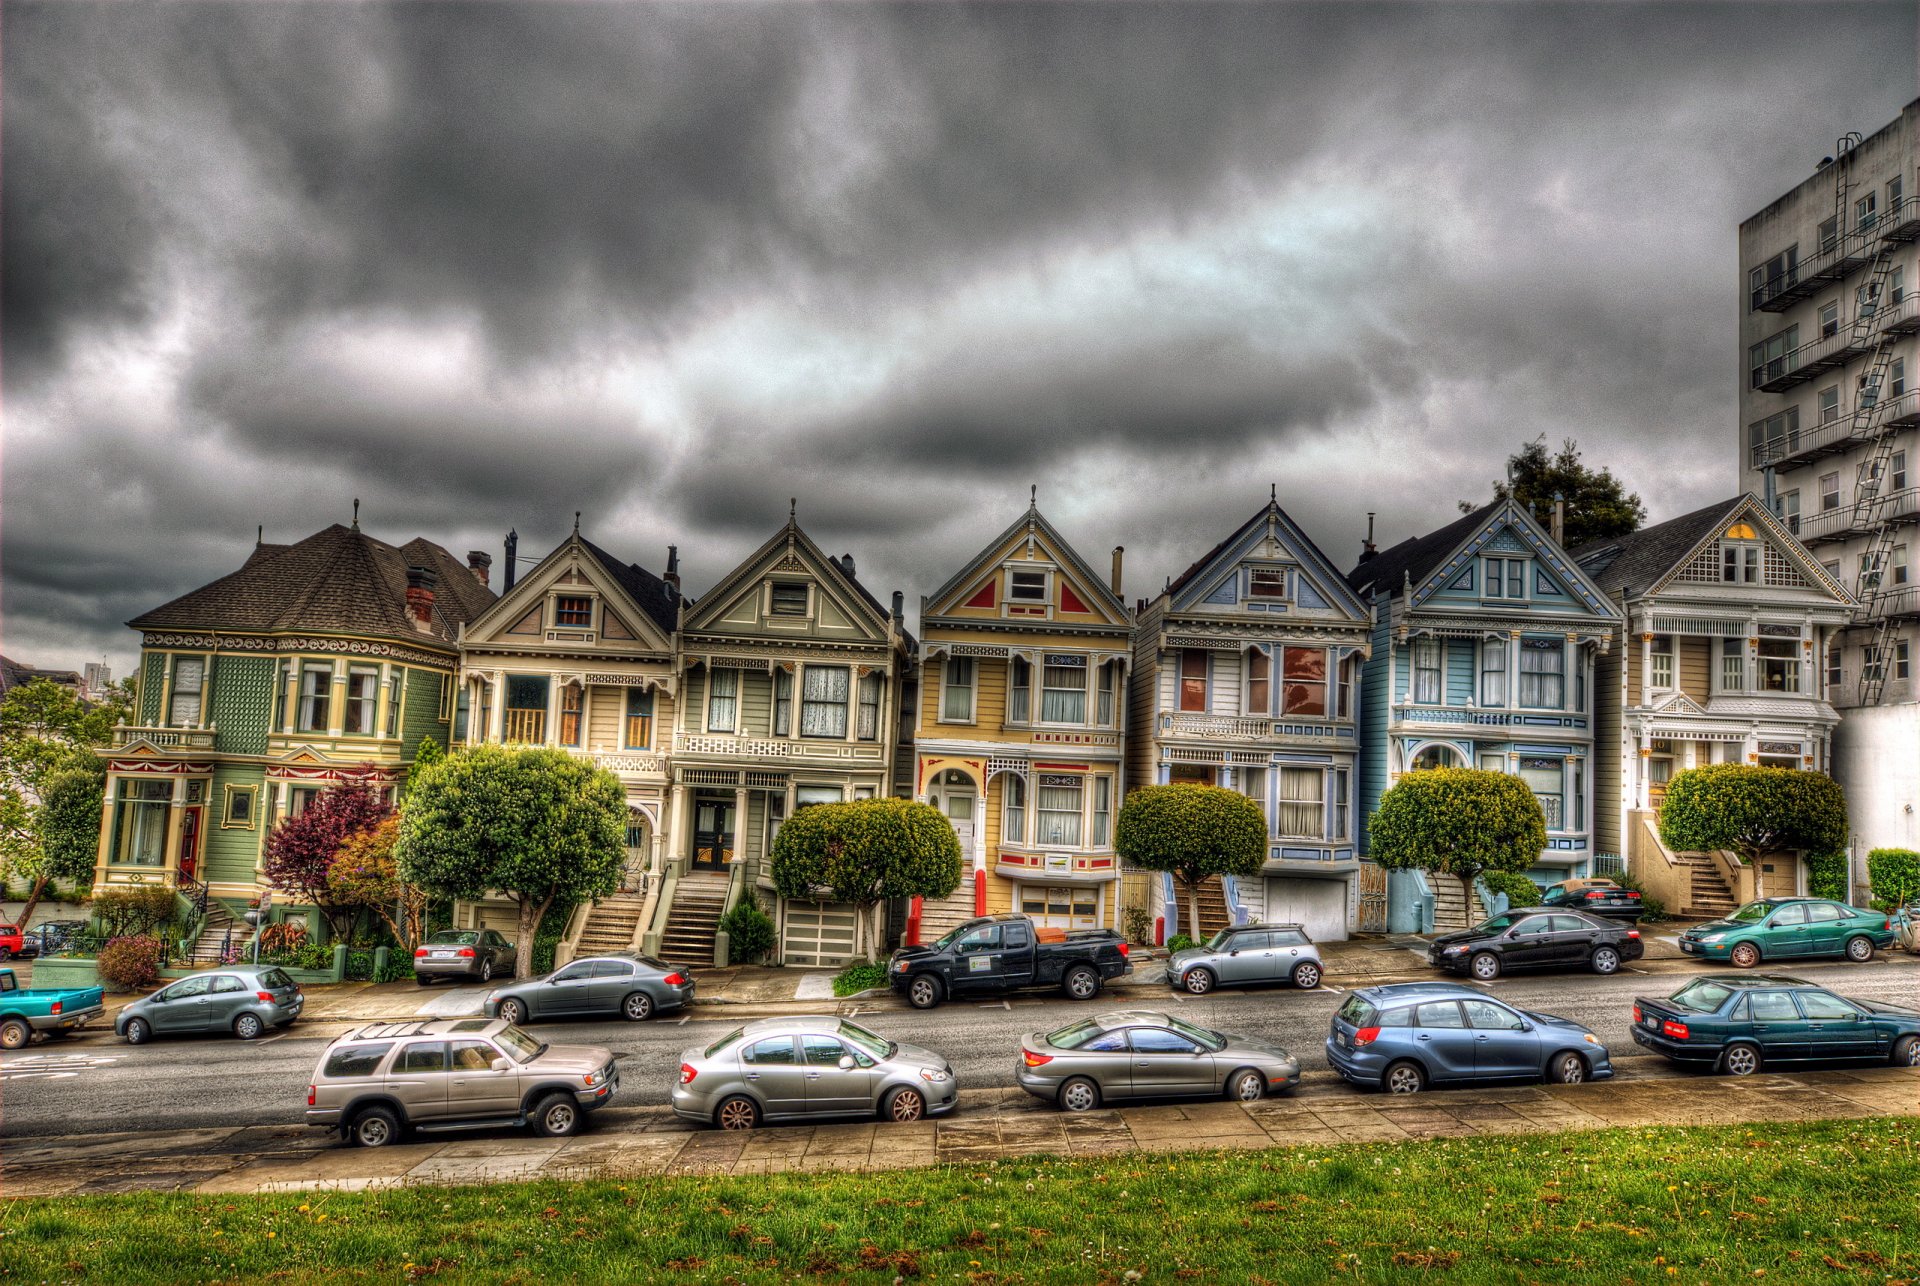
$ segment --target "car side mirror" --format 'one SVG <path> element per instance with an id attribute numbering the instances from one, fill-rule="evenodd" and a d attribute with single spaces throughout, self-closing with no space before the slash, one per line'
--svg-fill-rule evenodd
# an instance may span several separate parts
<path id="1" fill-rule="evenodd" d="M 496 1057 L 490 1061 L 490 1070 L 496 1073 L 508 1071 L 511 1066 L 509 1060 L 503 1057 Z"/>
<path id="2" fill-rule="evenodd" d="M 843 1054 L 838 1060 L 837 1065 L 840 1070 L 845 1071 L 852 1070 L 855 1066 L 855 1061 L 852 1056 Z"/>
<path id="3" fill-rule="evenodd" d="M 1523 1020 L 1521 1027 L 1522 1032 L 1531 1032 L 1535 1030 L 1535 1025 L 1529 1022 Z"/>
<path id="4" fill-rule="evenodd" d="M 1238 948 L 1229 951 L 1228 954 L 1231 957 L 1236 956 L 1240 953 Z"/>

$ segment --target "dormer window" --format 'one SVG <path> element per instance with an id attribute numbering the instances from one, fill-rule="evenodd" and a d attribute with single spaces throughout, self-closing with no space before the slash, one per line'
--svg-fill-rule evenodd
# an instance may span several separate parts
<path id="1" fill-rule="evenodd" d="M 1526 595 L 1526 573 L 1528 560 L 1523 558 L 1490 557 L 1484 560 L 1485 598 L 1525 599 Z"/>
<path id="2" fill-rule="evenodd" d="M 1760 581 L 1761 549 L 1754 527 L 1744 522 L 1735 524 L 1728 528 L 1721 543 L 1721 580 L 1726 583 L 1754 584 Z"/>
<path id="3" fill-rule="evenodd" d="M 774 582 L 771 586 L 770 604 L 769 609 L 771 616 L 805 616 L 808 610 L 809 588 L 805 582 Z"/>
<path id="4" fill-rule="evenodd" d="M 1007 597 L 1011 600 L 1025 602 L 1045 602 L 1047 598 L 1047 574 L 1043 571 L 1028 571 L 1014 570 L 1009 572 L 1007 583 Z"/>
<path id="5" fill-rule="evenodd" d="M 592 598 L 583 596 L 560 596 L 555 601 L 554 626 L 561 628 L 590 628 L 592 624 Z"/>
<path id="6" fill-rule="evenodd" d="M 1284 568 L 1255 568 L 1250 570 L 1248 594 L 1250 598 L 1275 599 L 1284 599 L 1286 595 L 1286 573 Z"/>

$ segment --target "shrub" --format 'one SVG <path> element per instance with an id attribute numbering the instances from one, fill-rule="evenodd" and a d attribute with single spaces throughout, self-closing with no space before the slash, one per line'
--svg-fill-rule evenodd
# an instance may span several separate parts
<path id="1" fill-rule="evenodd" d="M 308 946 L 309 931 L 304 921 L 290 920 L 268 925 L 258 934 L 262 952 L 298 952 Z"/>
<path id="2" fill-rule="evenodd" d="M 111 938 L 157 936 L 156 931 L 170 924 L 176 912 L 175 894 L 169 886 L 148 884 L 104 891 L 93 897 L 92 912 L 99 924 L 102 936 Z"/>
<path id="3" fill-rule="evenodd" d="M 375 971 L 373 981 L 380 983 L 412 980 L 415 976 L 412 953 L 407 951 L 392 951 L 383 967 Z"/>
<path id="4" fill-rule="evenodd" d="M 1920 854 L 1912 850 L 1892 848 L 1877 848 L 1866 855 L 1870 890 L 1875 908 L 1885 912 L 1912 901 L 1920 900 Z"/>
<path id="5" fill-rule="evenodd" d="M 135 991 L 150 988 L 157 982 L 164 952 L 163 944 L 156 937 L 135 935 L 115 937 L 100 950 L 96 965 L 97 971 L 103 982 L 120 991 Z"/>
<path id="6" fill-rule="evenodd" d="M 1849 894 L 1848 857 L 1844 851 L 1836 852 L 1810 853 L 1806 856 L 1807 884 L 1809 895 L 1844 902 Z"/>
<path id="7" fill-rule="evenodd" d="M 1146 907 L 1134 906 L 1123 909 L 1122 919 L 1127 939 L 1134 944 L 1147 945 L 1151 943 L 1152 935 L 1152 918 Z"/>
<path id="8" fill-rule="evenodd" d="M 1480 877 L 1490 893 L 1507 895 L 1510 908 L 1516 909 L 1540 905 L 1542 901 L 1541 889 L 1534 881 L 1523 873 L 1496 870 L 1486 872 Z"/>
<path id="9" fill-rule="evenodd" d="M 748 891 L 735 907 L 721 919 L 718 927 L 729 935 L 729 963 L 748 964 L 766 955 L 775 945 L 776 932 L 773 920 L 759 909 L 752 893 Z"/>
<path id="10" fill-rule="evenodd" d="M 835 996 L 849 996 L 865 990 L 889 986 L 886 965 L 878 963 L 858 963 L 848 967 L 832 979 Z"/>
<path id="11" fill-rule="evenodd" d="M 1181 951 L 1199 945 L 1192 937 L 1183 933 L 1177 933 L 1167 940 L 1166 946 L 1170 953 Z"/>

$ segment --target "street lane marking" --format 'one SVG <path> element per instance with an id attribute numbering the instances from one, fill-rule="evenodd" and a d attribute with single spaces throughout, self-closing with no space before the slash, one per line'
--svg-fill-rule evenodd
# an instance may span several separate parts
<path id="1" fill-rule="evenodd" d="M 68 1078 L 76 1076 L 81 1072 L 109 1066 L 120 1061 L 119 1056 L 104 1056 L 81 1054 L 31 1054 L 9 1060 L 0 1067 L 0 1080 L 21 1080 L 33 1078 Z"/>
<path id="2" fill-rule="evenodd" d="M 679 1026 L 685 1025 L 691 1019 L 691 1014 L 686 1014 L 674 1025 Z"/>
<path id="3" fill-rule="evenodd" d="M 262 1046 L 271 1044 L 284 1039 L 291 1033 L 287 1032 L 282 1032 L 280 1034 L 250 1043 L 256 1046 Z"/>

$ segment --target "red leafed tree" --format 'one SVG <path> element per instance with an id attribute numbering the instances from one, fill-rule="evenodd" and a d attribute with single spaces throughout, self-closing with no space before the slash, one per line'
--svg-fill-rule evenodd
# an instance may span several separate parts
<path id="1" fill-rule="evenodd" d="M 265 879 L 273 888 L 314 905 L 327 920 L 337 940 L 345 935 L 358 908 L 339 902 L 328 886 L 328 870 L 345 841 L 371 830 L 393 812 L 380 789 L 370 782 L 371 764 L 350 779 L 317 795 L 297 817 L 289 817 L 273 830 L 267 842 L 264 866 Z"/>

